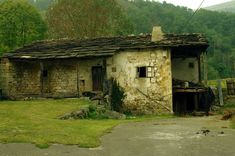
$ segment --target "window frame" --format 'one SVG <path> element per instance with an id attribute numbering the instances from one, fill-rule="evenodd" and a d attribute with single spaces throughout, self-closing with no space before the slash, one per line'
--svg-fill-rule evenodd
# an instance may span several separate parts
<path id="1" fill-rule="evenodd" d="M 138 66 L 136 69 L 136 77 L 139 78 L 153 78 L 154 76 L 154 72 L 153 74 L 154 68 L 153 66 Z M 145 76 L 140 76 L 140 70 L 141 68 L 145 68 L 145 73 L 146 71 Z"/>

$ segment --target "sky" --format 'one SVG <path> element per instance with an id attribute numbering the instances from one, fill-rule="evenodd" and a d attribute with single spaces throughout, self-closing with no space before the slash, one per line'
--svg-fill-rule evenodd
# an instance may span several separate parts
<path id="1" fill-rule="evenodd" d="M 175 5 L 184 6 L 185 6 L 192 9 L 197 9 L 200 4 L 203 1 L 201 0 L 156 0 L 160 2 L 166 1 L 167 3 L 171 3 Z M 227 2 L 232 0 L 205 0 L 205 1 L 202 6 L 203 7 L 205 7 L 213 5 L 222 3 Z"/>

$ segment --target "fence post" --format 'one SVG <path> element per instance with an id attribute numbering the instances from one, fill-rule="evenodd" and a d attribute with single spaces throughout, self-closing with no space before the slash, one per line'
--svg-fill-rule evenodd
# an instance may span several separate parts
<path id="1" fill-rule="evenodd" d="M 223 106 L 224 105 L 223 96 L 222 90 L 221 79 L 218 79 L 217 82 L 217 87 L 219 95 L 219 100 L 220 106 Z"/>

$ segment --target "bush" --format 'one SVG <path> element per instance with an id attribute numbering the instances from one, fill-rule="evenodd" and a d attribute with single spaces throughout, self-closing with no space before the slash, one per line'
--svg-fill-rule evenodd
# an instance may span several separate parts
<path id="1" fill-rule="evenodd" d="M 89 112 L 95 112 L 97 109 L 96 105 L 92 104 L 90 106 L 89 104 L 88 110 L 89 108 Z"/>
<path id="2" fill-rule="evenodd" d="M 118 83 L 115 79 L 110 80 L 112 81 L 111 99 L 111 109 L 118 112 L 122 112 L 123 110 L 123 101 L 125 97 L 125 93 L 124 90 Z"/>

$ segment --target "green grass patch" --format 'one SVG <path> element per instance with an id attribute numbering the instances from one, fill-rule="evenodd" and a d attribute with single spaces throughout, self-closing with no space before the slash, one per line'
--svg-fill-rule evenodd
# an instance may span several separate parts
<path id="1" fill-rule="evenodd" d="M 234 130 L 235 128 L 235 117 L 233 117 L 231 121 L 231 126 Z"/>
<path id="2" fill-rule="evenodd" d="M 218 85 L 217 80 L 209 80 L 208 82 L 208 86 L 215 87 L 217 87 L 217 83 Z M 227 88 L 226 80 L 228 79 L 221 79 L 221 87 L 223 88 Z"/>
<path id="3" fill-rule="evenodd" d="M 105 132 L 109 132 L 115 126 L 121 123 L 133 121 L 142 121 L 155 119 L 162 118 L 167 118 L 171 116 L 163 116 L 159 117 L 153 116 L 147 116 L 134 118 L 130 118 L 127 120 L 88 120 L 90 119 L 82 120 L 58 120 L 57 117 L 66 113 L 88 106 L 90 103 L 89 101 L 77 99 L 66 99 L 54 100 L 49 100 L 20 101 L 0 101 L 0 117 L 1 121 L 0 126 L 0 143 L 32 143 L 41 148 L 47 148 L 50 144 L 57 143 L 55 144 L 77 145 L 81 147 L 96 147 L 100 145 L 100 141 L 99 139 Z"/>
<path id="4" fill-rule="evenodd" d="M 235 99 L 233 98 L 226 100 L 224 104 L 223 108 L 235 108 Z"/>

